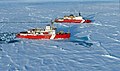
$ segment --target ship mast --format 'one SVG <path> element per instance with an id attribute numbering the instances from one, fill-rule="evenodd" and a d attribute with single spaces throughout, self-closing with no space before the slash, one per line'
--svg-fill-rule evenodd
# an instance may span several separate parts
<path id="1" fill-rule="evenodd" d="M 54 23 L 51 19 L 51 26 L 53 30 L 54 28 Z"/>
<path id="2" fill-rule="evenodd" d="M 79 11 L 79 16 L 81 16 L 81 13 Z"/>

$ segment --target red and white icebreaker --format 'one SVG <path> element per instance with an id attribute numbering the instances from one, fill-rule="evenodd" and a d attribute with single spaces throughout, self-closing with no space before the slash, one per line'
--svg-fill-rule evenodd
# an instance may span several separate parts
<path id="1" fill-rule="evenodd" d="M 18 33 L 16 36 L 17 38 L 21 38 L 34 39 L 69 39 L 70 37 L 70 33 L 68 32 L 66 33 L 62 31 L 58 32 L 56 32 L 56 28 L 54 28 L 49 25 L 47 25 L 45 29 L 37 28 L 28 30 L 28 31 Z"/>
<path id="2" fill-rule="evenodd" d="M 68 16 L 64 16 L 63 18 L 56 18 L 54 21 L 54 22 L 59 23 L 91 23 L 92 21 L 88 19 L 84 19 L 80 14 L 79 12 L 79 16 L 75 16 L 72 14 Z"/>

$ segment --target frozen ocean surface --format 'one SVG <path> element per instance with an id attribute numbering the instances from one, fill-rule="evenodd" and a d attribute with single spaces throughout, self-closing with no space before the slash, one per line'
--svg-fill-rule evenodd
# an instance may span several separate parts
<path id="1" fill-rule="evenodd" d="M 118 2 L 58 2 L 60 3 L 53 2 L 47 3 L 0 3 L 0 71 L 119 71 L 120 69 L 120 10 L 119 6 L 120 7 Z M 70 28 L 71 36 L 70 40 L 59 41 L 55 40 L 35 40 L 21 39 L 15 38 L 15 34 L 19 32 L 24 31 L 31 28 L 44 27 L 45 25 L 50 24 L 50 21 L 53 20 L 58 17 L 62 17 L 65 15 L 73 14 L 78 15 L 78 12 L 82 12 L 80 13 L 86 18 L 90 18 L 88 19 L 94 20 L 94 22 L 90 24 L 71 25 L 63 24 L 55 24 L 59 29 L 60 30 L 65 30 L 65 31 Z"/>

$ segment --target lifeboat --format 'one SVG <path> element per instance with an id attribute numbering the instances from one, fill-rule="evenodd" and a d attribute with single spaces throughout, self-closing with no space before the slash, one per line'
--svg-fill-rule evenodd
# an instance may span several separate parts
<path id="1" fill-rule="evenodd" d="M 32 39 L 69 39 L 70 38 L 70 34 L 71 33 L 67 32 L 66 33 L 62 31 L 56 32 L 56 30 L 57 28 L 52 27 L 49 25 L 47 25 L 45 29 L 37 28 L 28 30 L 28 31 L 18 33 L 16 36 L 17 38 L 21 38 Z"/>
<path id="2" fill-rule="evenodd" d="M 64 16 L 63 18 L 56 18 L 54 21 L 54 22 L 59 23 L 91 23 L 92 21 L 88 19 L 84 19 L 80 14 L 79 12 L 79 16 L 75 16 L 72 14 L 68 16 Z"/>

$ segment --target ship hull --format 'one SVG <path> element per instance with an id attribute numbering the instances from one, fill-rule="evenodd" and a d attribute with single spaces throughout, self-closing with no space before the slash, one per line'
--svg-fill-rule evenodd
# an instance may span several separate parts
<path id="1" fill-rule="evenodd" d="M 56 19 L 55 22 L 60 23 L 91 23 L 91 20 L 68 20 L 70 19 L 62 20 Z"/>
<path id="2" fill-rule="evenodd" d="M 65 33 L 67 34 L 60 34 L 48 35 L 50 34 L 44 35 L 39 35 L 27 34 L 17 34 L 16 37 L 19 38 L 34 39 L 69 39 L 70 37 L 70 33 Z"/>

